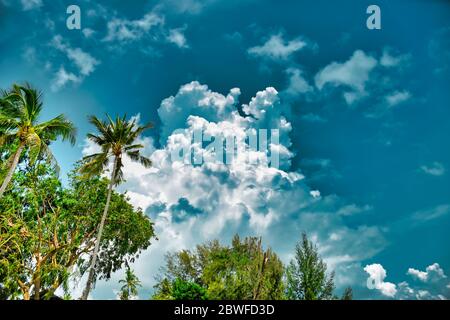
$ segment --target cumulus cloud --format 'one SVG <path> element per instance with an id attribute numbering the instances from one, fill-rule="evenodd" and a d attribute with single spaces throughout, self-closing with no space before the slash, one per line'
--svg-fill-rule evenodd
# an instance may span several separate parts
<path id="1" fill-rule="evenodd" d="M 429 300 L 445 300 L 450 297 L 450 293 L 448 279 L 443 270 L 437 262 L 428 266 L 424 272 L 413 268 L 409 268 L 406 274 L 419 282 L 418 284 L 411 284 L 406 281 L 395 284 L 383 281 L 386 277 L 386 271 L 381 264 L 375 264 L 367 265 L 364 269 L 369 275 L 367 283 L 369 288 L 379 290 L 382 295 L 386 297 L 404 300 L 404 299 Z"/>
<path id="2" fill-rule="evenodd" d="M 422 171 L 427 174 L 434 176 L 440 176 L 444 175 L 446 171 L 444 165 L 441 163 L 436 161 L 429 165 L 424 165 L 420 167 L 421 171 Z"/>
<path id="3" fill-rule="evenodd" d="M 300 38 L 296 38 L 291 40 L 284 40 L 282 32 L 271 36 L 264 44 L 260 46 L 256 46 L 248 49 L 248 53 L 253 56 L 266 58 L 273 60 L 286 60 L 291 57 L 291 55 L 307 46 L 307 42 L 306 42 Z"/>
<path id="4" fill-rule="evenodd" d="M 427 266 L 425 271 L 420 271 L 416 269 L 412 268 L 408 268 L 407 274 L 412 276 L 418 279 L 423 282 L 429 282 L 438 281 L 442 279 L 446 279 L 447 278 L 443 270 L 438 263 L 434 263 L 433 265 Z"/>
<path id="5" fill-rule="evenodd" d="M 368 286 L 372 289 L 376 289 L 380 291 L 382 295 L 392 298 L 396 295 L 397 292 L 396 285 L 390 282 L 385 282 L 384 280 L 387 275 L 386 271 L 381 264 L 373 264 L 365 266 L 364 270 L 369 274 L 368 282 Z M 372 286 L 369 285 L 370 281 L 372 284 Z"/>
<path id="6" fill-rule="evenodd" d="M 317 243 L 330 268 L 337 271 L 337 281 L 344 286 L 353 280 L 347 276 L 339 277 L 340 272 L 352 264 L 371 257 L 387 245 L 382 232 L 378 227 L 362 225 L 350 228 L 337 212 L 346 204 L 336 196 L 322 195 L 319 190 L 310 189 L 301 172 L 290 168 L 290 161 L 294 155 L 289 135 L 292 129 L 291 124 L 284 114 L 278 91 L 271 87 L 256 93 L 249 103 L 238 106 L 239 88 L 233 88 L 225 95 L 212 91 L 206 86 L 194 81 L 182 86 L 175 95 L 163 100 L 158 111 L 161 120 L 160 147 L 152 152 L 153 168 L 146 169 L 139 164 L 125 162 L 124 174 L 126 181 L 120 188 L 129 195 L 134 205 L 142 208 L 154 221 L 159 241 L 151 246 L 133 267 L 148 289 L 154 284 L 153 277 L 163 262 L 164 253 L 191 247 L 199 243 L 216 238 L 227 241 L 236 233 L 243 235 L 261 235 L 267 244 L 279 252 L 284 262 L 289 260 L 302 231 L 307 231 Z M 226 141 L 232 137 L 242 145 L 248 145 L 245 134 L 264 128 L 279 128 L 279 141 L 269 146 L 280 151 L 280 168 L 272 167 L 269 152 L 247 148 L 240 149 L 227 165 L 217 160 L 216 155 L 220 148 L 193 142 L 192 135 L 199 129 L 208 137 L 223 135 Z M 202 155 L 205 161 L 192 165 L 192 152 Z M 85 148 L 86 153 L 95 151 L 87 144 Z"/>

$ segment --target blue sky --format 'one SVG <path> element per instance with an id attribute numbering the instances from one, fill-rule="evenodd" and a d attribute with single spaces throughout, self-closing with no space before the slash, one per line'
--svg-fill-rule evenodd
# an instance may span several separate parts
<path id="1" fill-rule="evenodd" d="M 217 113 L 222 103 L 242 114 L 243 104 L 249 104 L 248 110 L 262 108 L 256 94 L 271 102 L 267 123 L 278 125 L 284 120 L 291 124 L 284 133 L 291 164 L 282 170 L 287 176 L 272 175 L 262 167 L 215 169 L 174 169 L 161 161 L 152 172 L 130 166 L 127 183 L 120 189 L 130 191 L 133 201 L 149 213 L 165 236 L 141 258 L 135 267 L 144 285 L 140 298 L 146 298 L 151 291 L 154 274 L 162 263 L 161 254 L 216 237 L 228 241 L 233 233 L 259 234 L 287 260 L 301 231 L 306 230 L 316 239 L 323 254 L 336 270 L 338 289 L 351 284 L 359 298 L 450 297 L 446 274 L 450 274 L 449 232 L 450 210 L 449 86 L 450 82 L 450 4 L 446 1 L 345 1 L 257 1 L 189 0 L 133 1 L 133 6 L 119 1 L 90 1 L 0 0 L 0 87 L 5 88 L 15 82 L 28 81 L 44 91 L 46 107 L 44 117 L 64 113 L 80 128 L 77 147 L 56 143 L 52 148 L 64 172 L 68 171 L 76 160 L 91 150 L 83 138 L 90 129 L 86 120 L 87 115 L 122 114 L 139 115 L 141 121 L 153 121 L 156 126 L 144 140 L 147 152 L 155 157 L 166 154 L 170 146 L 167 141 L 178 122 L 186 131 L 193 126 L 186 122 L 191 114 L 208 122 L 204 126 L 236 125 L 232 113 Z M 72 3 L 81 7 L 81 30 L 67 30 L 66 9 Z M 368 30 L 366 8 L 375 3 L 381 8 L 382 30 Z M 108 283 L 99 283 L 92 297 L 112 299 L 118 286 L 114 279 Z M 388 274 L 376 291 L 366 288 L 367 275 L 382 274 L 385 269 Z M 233 191 L 246 184 L 252 187 L 246 199 L 240 199 Z M 253 181 L 251 172 L 266 175 L 270 181 Z M 199 96 L 209 101 L 204 109 L 198 106 Z M 312 190 L 320 190 L 319 198 L 309 195 Z M 197 184 L 199 177 L 205 178 L 205 185 Z M 240 88 L 240 94 L 231 92 L 231 88 Z M 186 189 L 187 180 L 196 186 Z M 255 127 L 262 125 L 256 122 L 247 125 Z M 272 199 L 267 195 L 275 189 Z M 217 230 L 212 234 L 203 230 Z"/>

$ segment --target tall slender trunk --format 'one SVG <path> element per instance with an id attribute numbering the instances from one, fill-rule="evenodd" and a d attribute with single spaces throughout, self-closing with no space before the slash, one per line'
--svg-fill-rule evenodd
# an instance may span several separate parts
<path id="1" fill-rule="evenodd" d="M 111 196 L 115 178 L 115 174 L 117 163 L 117 156 L 114 160 L 113 169 L 108 190 L 107 198 L 105 206 L 99 227 L 98 233 L 95 245 L 94 251 L 91 258 L 91 264 L 86 286 L 84 290 L 82 295 L 81 300 L 87 300 L 89 294 L 91 290 L 93 283 L 94 283 L 95 269 L 99 249 L 102 235 L 105 222 L 109 208 L 110 204 Z"/>
<path id="2" fill-rule="evenodd" d="M 13 160 L 6 176 L 0 188 L 0 199 L 2 198 L 5 191 L 11 180 L 19 161 L 20 157 L 25 146 L 25 144 L 24 143 L 20 143 L 20 144 L 14 155 Z"/>

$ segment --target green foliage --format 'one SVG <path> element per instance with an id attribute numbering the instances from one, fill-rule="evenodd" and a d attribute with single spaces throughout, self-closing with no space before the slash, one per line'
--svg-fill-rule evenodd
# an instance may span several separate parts
<path id="1" fill-rule="evenodd" d="M 89 140 L 93 142 L 101 148 L 101 152 L 83 157 L 83 166 L 80 167 L 80 172 L 86 176 L 89 176 L 101 174 L 107 167 L 109 163 L 109 159 L 114 158 L 116 170 L 111 178 L 115 184 L 119 184 L 123 179 L 123 166 L 122 157 L 124 153 L 132 160 L 140 163 L 145 167 L 150 167 L 152 163 L 150 159 L 141 155 L 140 150 L 145 147 L 141 144 L 136 143 L 137 139 L 142 132 L 152 127 L 152 124 L 149 123 L 143 126 L 138 125 L 135 120 L 129 122 L 124 115 L 122 118 L 118 117 L 113 121 L 108 115 L 108 121 L 103 121 L 92 115 L 88 121 L 97 128 L 98 134 L 89 133 L 87 136 Z"/>
<path id="2" fill-rule="evenodd" d="M 320 257 L 318 253 L 317 248 L 313 243 L 308 240 L 306 234 L 302 234 L 302 241 L 297 244 L 296 248 L 295 257 L 290 263 L 286 270 L 287 286 L 287 298 L 293 300 L 327 300 L 334 299 L 333 293 L 334 287 L 334 272 L 327 276 L 327 269 L 326 265 Z"/>
<path id="3" fill-rule="evenodd" d="M 15 146 L 15 148 L 9 150 L 9 156 L 7 160 L 2 162 L 2 185 L 0 191 L 0 197 L 2 196 L 16 168 L 19 158 L 24 150 L 27 152 L 28 161 L 33 165 L 39 158 L 46 158 L 56 166 L 56 162 L 48 146 L 53 141 L 59 138 L 75 143 L 76 130 L 72 122 L 68 120 L 61 114 L 50 120 L 42 122 L 38 122 L 43 108 L 42 93 L 33 88 L 27 84 L 22 86 L 14 84 L 11 89 L 1 92 L 0 103 L 0 147 L 7 146 Z M 4 174 L 6 169 L 9 174 Z M 6 156 L 3 152 L 2 157 Z"/>
<path id="4" fill-rule="evenodd" d="M 103 239 L 103 231 L 111 204 L 110 202 L 113 186 L 119 184 L 123 179 L 123 167 L 122 156 L 127 155 L 131 160 L 140 162 L 145 167 L 151 167 L 151 160 L 141 155 L 140 150 L 145 146 L 135 143 L 141 133 L 152 126 L 151 124 L 140 126 L 136 124 L 136 120 L 128 121 L 125 116 L 121 118 L 118 116 L 114 122 L 108 115 L 108 121 L 102 121 L 92 115 L 89 119 L 90 123 L 96 127 L 98 134 L 89 133 L 86 137 L 100 147 L 101 151 L 97 153 L 86 156 L 82 159 L 83 164 L 79 168 L 79 172 L 86 178 L 102 174 L 107 167 L 111 157 L 113 160 L 113 168 L 111 174 L 111 179 L 108 188 L 107 198 L 98 228 L 98 232 L 94 250 L 91 256 L 91 266 L 85 288 L 81 299 L 86 300 L 95 281 L 95 275 L 100 244 Z"/>
<path id="5" fill-rule="evenodd" d="M 184 281 L 184 280 L 177 278 L 172 285 L 172 293 L 174 300 L 208 300 L 207 293 L 205 289 L 199 285 L 193 282 Z"/>
<path id="6" fill-rule="evenodd" d="M 160 299 L 167 297 L 174 297 L 174 284 L 177 280 L 196 284 L 200 287 L 205 288 L 208 298 L 214 300 L 223 299 L 227 300 L 238 299 L 284 299 L 284 289 L 282 280 L 284 270 L 281 262 L 275 253 L 270 249 L 263 251 L 260 238 L 245 238 L 242 242 L 239 236 L 234 236 L 231 246 L 223 246 L 217 240 L 198 246 L 194 252 L 185 250 L 175 253 L 166 255 L 166 266 L 164 274 L 160 276 L 157 285 L 155 286 L 156 292 L 153 298 Z"/>
<path id="7" fill-rule="evenodd" d="M 83 181 L 74 172 L 70 176 L 70 187 L 64 188 L 61 184 L 54 169 L 46 164 L 38 163 L 20 170 L 15 175 L 13 186 L 0 201 L 0 284 L 0 292 L 11 299 L 21 297 L 25 299 L 50 299 L 58 288 L 68 289 L 67 283 L 76 266 L 83 274 L 89 263 L 83 258 L 93 250 L 98 222 L 102 213 L 102 208 L 106 200 L 106 188 L 108 180 L 97 176 Z M 108 226 L 105 231 L 101 244 L 102 252 L 96 271 L 100 278 L 109 279 L 111 273 L 121 268 L 127 260 L 133 260 L 150 245 L 150 240 L 154 236 L 152 222 L 139 210 L 135 210 L 124 195 L 113 193 Z"/>
<path id="8" fill-rule="evenodd" d="M 341 300 L 353 300 L 353 291 L 351 287 L 347 287 L 344 291 L 343 296 L 342 294 Z"/>
<path id="9" fill-rule="evenodd" d="M 120 280 L 119 283 L 123 283 L 123 287 L 122 285 L 119 296 L 120 300 L 128 300 L 133 297 L 136 297 L 138 294 L 138 288 L 142 286 L 139 279 L 135 274 L 131 268 L 127 265 L 126 273 L 125 275 L 125 279 Z"/>

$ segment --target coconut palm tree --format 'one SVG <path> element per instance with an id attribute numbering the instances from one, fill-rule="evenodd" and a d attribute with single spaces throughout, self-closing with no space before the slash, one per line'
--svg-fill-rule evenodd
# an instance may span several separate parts
<path id="1" fill-rule="evenodd" d="M 138 293 L 138 288 L 142 286 L 139 279 L 135 274 L 132 269 L 128 266 L 127 265 L 126 275 L 125 273 L 125 278 L 119 281 L 119 283 L 123 283 L 123 286 L 121 287 L 120 294 L 120 299 L 123 300 L 129 300 L 131 296 L 132 297 L 136 297 Z"/>
<path id="2" fill-rule="evenodd" d="M 0 146 L 6 146 L 17 145 L 17 146 L 6 163 L 6 175 L 0 187 L 0 198 L 2 197 L 9 183 L 18 164 L 23 151 L 28 150 L 30 164 L 32 164 L 41 156 L 45 156 L 55 162 L 49 147 L 50 142 L 60 138 L 64 140 L 69 140 L 73 145 L 75 142 L 76 130 L 72 122 L 66 119 L 62 114 L 48 121 L 40 123 L 38 121 L 43 107 L 42 96 L 42 92 L 32 88 L 29 84 L 21 85 L 14 84 L 10 90 L 1 92 L 0 103 Z"/>
<path id="3" fill-rule="evenodd" d="M 100 152 L 84 157 L 83 160 L 84 164 L 80 168 L 80 172 L 86 176 L 98 175 L 107 168 L 112 160 L 112 168 L 108 190 L 106 202 L 99 226 L 95 246 L 91 258 L 91 263 L 87 282 L 81 298 L 83 300 L 87 299 L 95 278 L 95 268 L 103 230 L 109 208 L 112 191 L 114 186 L 119 184 L 123 179 L 123 155 L 128 156 L 131 160 L 139 162 L 145 167 L 151 167 L 151 160 L 141 155 L 140 151 L 144 146 L 135 142 L 143 131 L 152 127 L 150 123 L 143 126 L 138 125 L 135 120 L 131 121 L 126 120 L 126 116 L 122 117 L 117 117 L 114 121 L 108 116 L 108 121 L 103 121 L 94 116 L 89 116 L 89 122 L 96 127 L 98 134 L 87 134 L 88 139 L 100 147 Z"/>

